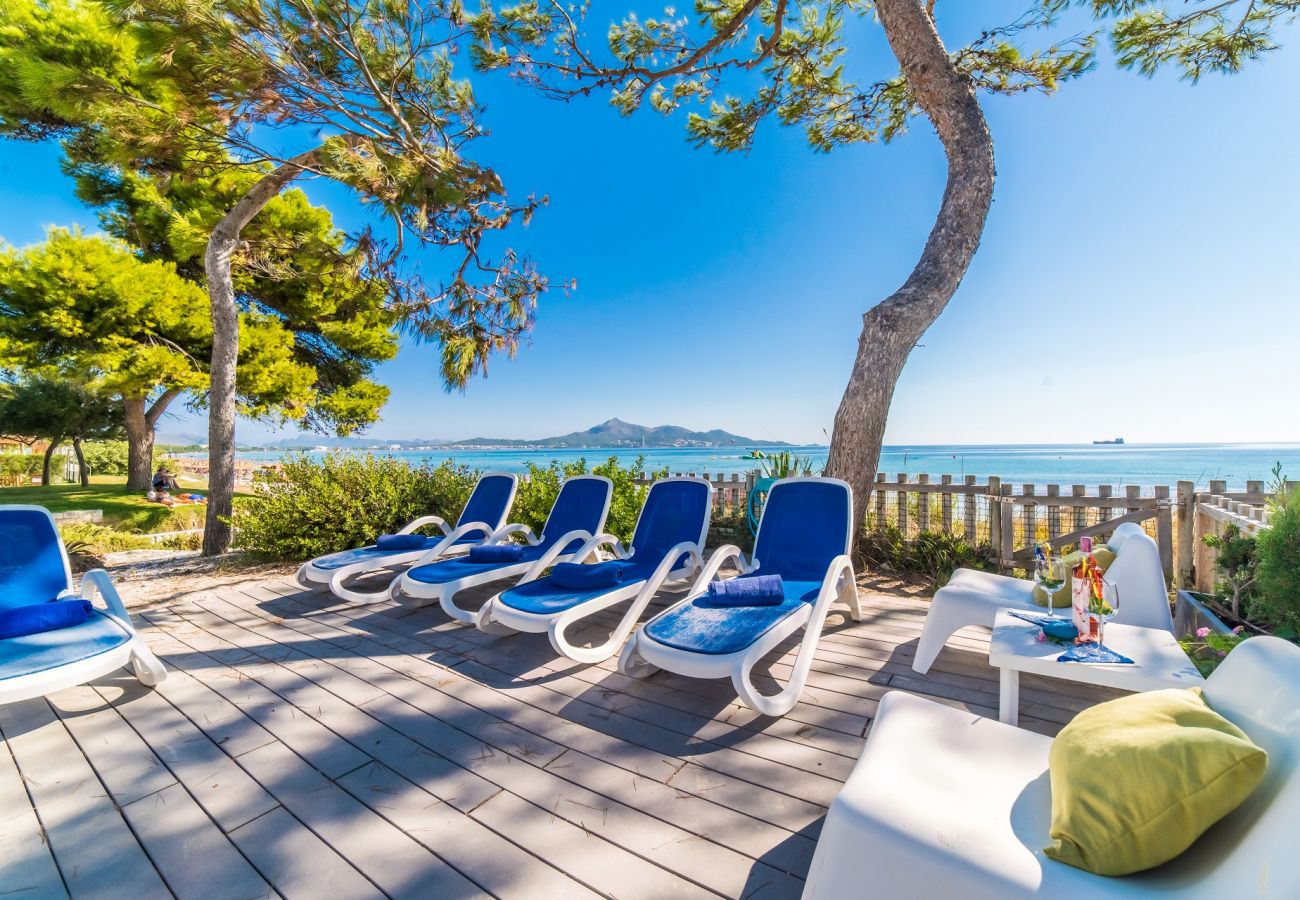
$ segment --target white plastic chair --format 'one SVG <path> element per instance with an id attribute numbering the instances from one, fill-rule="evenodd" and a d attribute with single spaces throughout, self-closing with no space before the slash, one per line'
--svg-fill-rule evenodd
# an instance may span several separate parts
<path id="1" fill-rule="evenodd" d="M 1052 739 L 895 690 L 883 697 L 861 758 L 828 812 L 806 884 L 804 900 L 834 900 L 866 894 L 898 900 L 960 896 L 964 900 L 1017 900 L 1021 898 L 1100 898 L 1176 897 L 1180 900 L 1300 897 L 1300 867 L 1295 866 L 1295 839 L 1300 830 L 1300 648 L 1276 638 L 1259 636 L 1240 645 L 1208 679 L 1203 689 L 1207 704 L 1242 729 L 1270 755 L 1265 778 L 1248 800 L 1200 837 L 1186 853 L 1158 868 L 1127 877 L 1101 877 L 1047 858 L 1041 849 L 1050 843 L 1051 797 L 1047 758 Z"/>
<path id="2" fill-rule="evenodd" d="M 949 638 L 963 627 L 974 625 L 992 627 L 997 609 L 1006 607 L 1029 610 L 1045 610 L 1033 602 L 1034 582 L 970 569 L 958 569 L 947 585 L 936 592 L 928 612 L 912 666 L 917 673 L 926 673 Z M 1173 630 L 1167 587 L 1157 545 L 1136 523 L 1124 523 L 1116 528 L 1107 545 L 1117 555 L 1104 577 L 1118 587 L 1120 602 L 1114 621 L 1124 624 Z"/>
<path id="3" fill-rule="evenodd" d="M 464 553 L 471 547 L 486 542 L 505 524 L 517 490 L 518 476 L 513 473 L 484 473 L 476 484 L 454 528 L 439 516 L 429 515 L 416 518 L 399 530 L 397 534 L 411 534 L 421 527 L 434 526 L 443 533 L 425 538 L 423 546 L 407 550 L 385 551 L 374 545 L 327 554 L 304 563 L 297 572 L 297 581 L 308 589 L 327 583 L 335 596 L 353 603 L 367 604 L 388 600 L 391 581 L 376 591 L 364 592 L 348 587 L 345 582 L 360 574 L 424 564 L 442 558 Z"/>
<path id="4" fill-rule="evenodd" d="M 104 608 L 95 608 L 85 622 L 62 629 L 0 640 L 0 704 L 34 698 L 85 683 L 130 664 L 135 676 L 144 684 L 151 687 L 166 679 L 166 670 L 137 633 L 121 599 L 106 572 L 99 568 L 83 574 L 81 594 L 74 591 L 67 553 L 51 514 L 43 507 L 27 505 L 0 505 L 0 609 L 78 597 L 92 602 L 99 597 Z"/>

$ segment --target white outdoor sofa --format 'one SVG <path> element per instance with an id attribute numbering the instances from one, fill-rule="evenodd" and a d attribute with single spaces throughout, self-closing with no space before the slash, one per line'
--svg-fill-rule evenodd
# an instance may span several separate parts
<path id="1" fill-rule="evenodd" d="M 936 592 L 928 612 L 912 666 L 917 673 L 926 673 L 949 638 L 963 627 L 974 625 L 992 627 L 997 609 L 1006 607 L 1029 610 L 1044 610 L 1033 602 L 1034 583 L 1030 581 L 964 568 L 956 571 L 947 585 Z M 1167 589 L 1157 545 L 1136 523 L 1126 523 L 1117 527 L 1106 545 L 1117 555 L 1104 576 L 1118 587 L 1120 602 L 1114 621 L 1123 624 L 1159 628 L 1172 632 L 1173 624 Z"/>
<path id="2" fill-rule="evenodd" d="M 1241 644 L 1208 679 L 1202 691 L 1210 706 L 1244 730 L 1270 756 L 1263 782 L 1245 803 L 1206 832 L 1187 852 L 1161 867 L 1123 878 L 1099 876 L 1047 858 L 1041 849 L 1049 844 L 1051 794 L 1048 769 L 1050 738 L 901 692 L 890 692 L 882 700 L 860 760 L 828 812 L 805 887 L 804 900 L 836 900 L 853 897 L 983 900 L 1170 897 L 1180 900 L 1234 900 L 1300 897 L 1300 866 L 1296 865 L 1295 841 L 1300 832 L 1300 782 L 1295 772 L 1300 753 L 1300 647 L 1273 637 L 1258 637 Z"/>

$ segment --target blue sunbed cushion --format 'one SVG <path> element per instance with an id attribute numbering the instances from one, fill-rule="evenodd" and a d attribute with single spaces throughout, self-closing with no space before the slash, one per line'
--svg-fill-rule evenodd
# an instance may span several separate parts
<path id="1" fill-rule="evenodd" d="M 783 579 L 784 598 L 778 604 L 769 606 L 723 607 L 710 605 L 705 594 L 666 610 L 645 625 L 644 632 L 651 639 L 677 649 L 706 654 L 728 654 L 746 649 L 788 616 L 816 599 L 821 583 L 812 581 L 793 581 Z"/>
<path id="2" fill-rule="evenodd" d="M 525 548 L 519 545 L 507 544 L 477 546 L 471 548 L 468 555 L 469 562 L 478 563 L 494 563 L 517 562 L 521 560 Z"/>
<path id="3" fill-rule="evenodd" d="M 400 551 L 422 549 L 427 541 L 423 535 L 412 533 L 402 533 L 400 534 L 380 534 L 375 543 L 376 549 L 383 551 Z"/>
<path id="4" fill-rule="evenodd" d="M 785 598 L 783 583 L 780 575 L 751 575 L 738 577 L 725 581 L 715 580 L 709 584 L 707 593 L 703 599 L 707 605 L 717 607 L 778 606 Z"/>
<path id="5" fill-rule="evenodd" d="M 612 561 L 592 565 L 573 563 L 559 563 L 552 567 L 549 577 L 555 586 L 576 590 L 585 590 L 615 587 L 621 583 L 628 569 L 632 568 L 630 563 L 619 561 Z"/>
<path id="6" fill-rule="evenodd" d="M 0 640 L 0 680 L 13 678 L 55 668 L 92 657 L 117 648 L 131 639 L 131 634 L 112 618 L 96 609 L 83 623 L 62 629 Z"/>
<path id="7" fill-rule="evenodd" d="M 84 598 L 58 601 L 37 603 L 0 610 L 0 639 L 5 639 L 58 630 L 83 623 L 93 610 L 92 604 Z"/>
<path id="8" fill-rule="evenodd" d="M 11 608 L 55 599 L 70 587 L 58 535 L 48 514 L 41 509 L 0 508 L 0 608 Z"/>
<path id="9" fill-rule="evenodd" d="M 406 573 L 412 580 L 429 584 L 444 584 L 501 570 L 502 574 L 498 576 L 503 578 L 518 572 L 516 567 L 533 562 L 545 552 L 541 547 L 523 547 L 521 559 L 513 561 L 490 563 L 474 562 L 467 555 L 413 567 Z"/>

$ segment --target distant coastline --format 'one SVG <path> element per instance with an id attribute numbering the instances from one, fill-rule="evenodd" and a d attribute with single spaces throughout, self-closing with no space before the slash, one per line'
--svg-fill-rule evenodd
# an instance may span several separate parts
<path id="1" fill-rule="evenodd" d="M 999 477 L 1019 492 L 1023 484 L 1173 486 L 1180 480 L 1190 480 L 1200 489 L 1207 489 L 1211 480 L 1225 480 L 1231 490 L 1241 490 L 1247 480 L 1268 481 L 1274 464 L 1281 461 L 1286 477 L 1300 479 L 1300 443 L 1252 444 L 1130 444 L 1120 445 L 1064 444 L 1042 445 L 891 445 L 884 446 L 878 468 L 891 481 L 901 474 L 953 475 L 953 479 Z M 758 442 L 741 447 L 555 447 L 461 448 L 445 445 L 403 450 L 352 448 L 347 452 L 377 452 L 419 464 L 437 465 L 445 460 L 483 470 L 525 472 L 529 465 L 547 465 L 550 461 L 571 462 L 583 457 L 591 465 L 613 456 L 628 464 L 643 456 L 647 470 L 739 475 L 759 468 L 758 461 L 742 458 L 752 449 L 789 450 L 822 466 L 828 449 L 823 445 L 780 445 Z M 240 450 L 238 457 L 251 461 L 274 461 L 293 451 L 278 449 Z M 307 450 L 308 455 L 319 456 L 328 451 Z M 185 455 L 202 456 L 202 451 Z"/>

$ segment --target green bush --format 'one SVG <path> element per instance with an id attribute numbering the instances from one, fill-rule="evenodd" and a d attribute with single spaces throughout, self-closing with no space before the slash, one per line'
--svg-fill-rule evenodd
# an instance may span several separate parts
<path id="1" fill-rule="evenodd" d="M 612 455 L 606 462 L 590 469 L 590 473 L 607 477 L 613 484 L 611 503 L 605 529 L 625 542 L 630 539 L 648 488 L 636 483 L 642 479 L 667 477 L 668 468 L 655 472 L 646 472 L 643 456 L 625 468 Z M 510 520 L 526 524 L 539 534 L 564 478 L 588 473 L 586 459 L 580 459 L 566 464 L 552 460 L 546 467 L 530 463 L 525 477 L 521 480 Z"/>
<path id="2" fill-rule="evenodd" d="M 89 523 L 70 523 L 59 528 L 66 544 L 76 543 L 82 545 L 86 551 L 100 557 L 108 553 L 142 549 L 154 549 L 160 546 L 141 534 L 119 530 L 115 528 Z"/>
<path id="3" fill-rule="evenodd" d="M 128 471 L 128 445 L 126 441 L 96 441 L 83 444 L 83 456 L 92 475 L 125 475 Z"/>
<path id="4" fill-rule="evenodd" d="M 970 544 L 964 537 L 944 532 L 924 531 L 909 541 L 895 525 L 887 525 L 881 529 L 865 531 L 860 534 L 856 548 L 858 560 L 870 567 L 922 575 L 932 581 L 937 588 L 946 584 L 955 570 L 962 567 L 989 570 L 993 565 L 993 550 L 987 545 Z"/>
<path id="5" fill-rule="evenodd" d="M 477 478 L 477 471 L 446 462 L 436 468 L 412 466 L 389 457 L 330 454 L 317 461 L 302 454 L 288 458 L 280 469 L 258 474 L 253 495 L 244 499 L 235 509 L 236 546 L 262 558 L 300 560 L 367 544 L 379 534 L 394 532 L 416 517 L 430 514 L 442 516 L 450 525 L 457 518 Z"/>
<path id="6" fill-rule="evenodd" d="M 39 454 L 26 454 L 9 453 L 0 455 L 0 475 L 18 476 L 39 474 L 42 470 L 43 456 Z"/>
<path id="7" fill-rule="evenodd" d="M 1256 538 L 1255 596 L 1250 606 L 1251 612 L 1281 636 L 1294 637 L 1300 633 L 1300 490 L 1287 491 L 1281 490 L 1270 505 L 1269 527 L 1261 531 Z"/>

